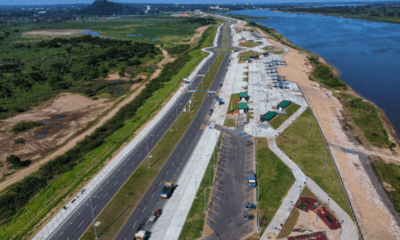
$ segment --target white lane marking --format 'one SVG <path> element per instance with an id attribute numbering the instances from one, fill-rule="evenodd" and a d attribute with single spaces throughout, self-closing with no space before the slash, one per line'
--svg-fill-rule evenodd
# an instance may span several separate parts
<path id="1" fill-rule="evenodd" d="M 118 182 L 118 181 L 113 185 L 115 186 Z"/>
<path id="2" fill-rule="evenodd" d="M 151 197 L 152 198 L 153 197 L 155 193 L 153 193 Z"/>
<path id="3" fill-rule="evenodd" d="M 174 162 L 171 164 L 171 167 L 174 163 Z"/>
<path id="4" fill-rule="evenodd" d="M 78 227 L 80 227 L 83 223 L 85 221 L 82 221 Z"/>
<path id="5" fill-rule="evenodd" d="M 169 171 L 167 171 L 166 174 L 167 175 Z"/>
<path id="6" fill-rule="evenodd" d="M 122 174 L 124 175 L 127 171 L 126 171 Z"/>
<path id="7" fill-rule="evenodd" d="M 136 163 L 134 162 L 130 165 L 132 166 Z"/>
<path id="8" fill-rule="evenodd" d="M 105 198 L 107 196 L 108 192 L 107 192 L 103 198 Z"/>
<path id="9" fill-rule="evenodd" d="M 143 212 L 144 212 L 147 206 L 146 205 L 142 211 Z"/>
<path id="10" fill-rule="evenodd" d="M 137 220 L 132 227 L 133 229 L 136 224 L 137 222 Z"/>
<path id="11" fill-rule="evenodd" d="M 182 146 L 181 150 L 185 147 L 183 146 Z"/>
<path id="12" fill-rule="evenodd" d="M 179 154 L 178 152 L 177 156 L 178 158 Z"/>
<path id="13" fill-rule="evenodd" d="M 95 210 L 97 206 L 97 205 L 92 209 Z"/>
<path id="14" fill-rule="evenodd" d="M 142 154 L 140 154 L 139 157 L 140 158 Z"/>
<path id="15" fill-rule="evenodd" d="M 185 141 L 185 142 L 186 143 L 188 140 Z"/>

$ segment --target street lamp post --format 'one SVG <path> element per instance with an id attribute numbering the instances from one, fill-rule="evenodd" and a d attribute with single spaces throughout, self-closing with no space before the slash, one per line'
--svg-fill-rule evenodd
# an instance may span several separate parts
<path id="1" fill-rule="evenodd" d="M 95 224 L 95 220 L 93 210 L 91 199 L 92 197 L 91 195 L 89 199 L 90 199 L 91 212 L 92 214 L 93 223 L 95 234 L 96 239 L 98 239 L 96 228 Z M 97 196 L 96 196 L 92 196 L 94 197 L 101 198 Z"/>
<path id="2" fill-rule="evenodd" d="M 325 168 L 326 159 L 327 153 L 327 148 L 329 147 L 325 147 L 325 152 L 324 161 L 323 168 Z"/>

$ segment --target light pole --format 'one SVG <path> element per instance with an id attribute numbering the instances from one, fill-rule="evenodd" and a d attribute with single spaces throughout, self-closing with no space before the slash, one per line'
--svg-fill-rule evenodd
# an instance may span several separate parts
<path id="1" fill-rule="evenodd" d="M 209 167 L 209 188 L 211 188 L 211 169 L 209 165 L 208 169 Z"/>
<path id="2" fill-rule="evenodd" d="M 177 110 L 177 106 L 182 104 L 180 103 L 175 105 L 176 107 L 176 114 L 177 128 L 177 132 L 179 129 L 179 120 L 178 122 L 179 118 L 178 120 Z"/>
<path id="3" fill-rule="evenodd" d="M 150 169 L 150 165 L 149 156 L 150 156 L 149 153 L 150 155 L 148 144 L 149 138 L 146 142 L 147 146 L 148 156 L 148 165 Z M 152 135 L 152 134 L 148 136 L 150 137 L 154 136 Z"/>
<path id="4" fill-rule="evenodd" d="M 325 147 L 325 152 L 324 161 L 323 168 L 325 168 L 326 159 L 327 153 L 327 148 L 329 147 Z"/>
<path id="5" fill-rule="evenodd" d="M 309 117 L 309 123 L 308 134 L 310 132 L 311 122 L 311 114 Z"/>
<path id="6" fill-rule="evenodd" d="M 258 204 L 256 204 L 256 209 L 257 213 L 256 211 L 257 219 L 257 233 L 261 232 L 260 231 L 259 221 L 259 217 Z"/>
<path id="7" fill-rule="evenodd" d="M 92 211 L 93 224 L 95 233 L 96 239 L 98 239 L 97 234 L 95 223 L 95 220 L 93 210 L 91 199 L 92 197 L 99 198 L 101 197 L 95 196 L 90 196 L 89 200 L 90 198 L 91 213 Z"/>
<path id="8" fill-rule="evenodd" d="M 206 211 L 206 188 L 203 189 L 204 195 L 204 214 Z"/>

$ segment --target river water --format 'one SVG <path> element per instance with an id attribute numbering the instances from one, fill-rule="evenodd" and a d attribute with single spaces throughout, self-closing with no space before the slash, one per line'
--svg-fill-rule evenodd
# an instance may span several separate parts
<path id="1" fill-rule="evenodd" d="M 340 78 L 361 95 L 377 104 L 385 113 L 399 133 L 400 127 L 400 24 L 395 24 L 317 15 L 275 12 L 271 12 L 267 10 L 255 10 L 251 11 L 240 11 L 230 12 L 230 14 L 241 14 L 270 17 L 270 19 L 258 19 L 253 21 L 275 29 L 285 36 L 293 43 L 303 48 L 316 53 L 340 70 L 342 74 Z"/>

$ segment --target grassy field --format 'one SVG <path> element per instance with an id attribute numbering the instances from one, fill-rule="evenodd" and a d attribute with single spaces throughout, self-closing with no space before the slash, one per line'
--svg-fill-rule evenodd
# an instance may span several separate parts
<path id="1" fill-rule="evenodd" d="M 239 99 L 240 99 L 240 93 L 236 93 L 238 94 L 232 94 L 231 97 L 228 108 L 227 113 L 228 113 L 238 110 L 238 103 L 234 102 Z"/>
<path id="2" fill-rule="evenodd" d="M 300 108 L 300 106 L 294 103 L 291 103 L 285 110 L 287 114 L 279 114 L 272 119 L 272 120 L 268 122 L 274 129 L 276 129 L 292 115 Z"/>
<path id="3" fill-rule="evenodd" d="M 300 214 L 298 209 L 297 208 L 293 208 L 288 218 L 282 228 L 277 238 L 284 238 L 288 236 L 292 231 L 292 230 L 296 223 Z"/>
<path id="4" fill-rule="evenodd" d="M 229 127 L 236 127 L 235 120 L 236 119 L 231 118 L 230 119 L 226 119 L 224 122 L 224 126 Z"/>
<path id="5" fill-rule="evenodd" d="M 229 46 L 228 41 L 228 28 L 230 25 L 230 23 L 226 23 L 223 28 L 222 44 L 222 47 L 227 47 Z"/>
<path id="6" fill-rule="evenodd" d="M 215 51 L 234 51 L 235 49 L 236 48 L 231 48 L 225 47 L 227 48 L 214 48 Z"/>
<path id="7" fill-rule="evenodd" d="M 387 133 L 379 116 L 378 109 L 370 103 L 362 100 L 362 99 L 350 94 L 342 93 L 337 95 L 339 99 L 350 113 L 352 119 L 361 131 L 362 133 L 361 135 L 357 136 L 359 141 L 363 142 L 369 141 L 372 145 L 380 147 L 390 147 L 393 145 L 390 141 Z"/>
<path id="8" fill-rule="evenodd" d="M 386 163 L 381 159 L 377 157 L 372 157 L 371 161 L 374 171 L 378 177 L 378 178 L 384 187 L 386 193 L 393 203 L 395 207 L 396 211 L 400 211 L 400 166 L 394 163 Z M 391 187 L 391 188 L 387 185 L 388 183 Z"/>
<path id="9" fill-rule="evenodd" d="M 123 143 L 133 138 L 135 131 L 150 119 L 161 106 L 164 101 L 178 88 L 181 83 L 181 79 L 189 75 L 199 63 L 206 55 L 198 49 L 189 53 L 192 58 L 169 82 L 164 83 L 164 87 L 158 90 L 137 112 L 133 118 L 125 122 L 124 126 L 107 139 L 107 141 L 87 154 L 74 166 L 73 170 L 65 173 L 59 176 L 55 179 L 42 191 L 33 198 L 29 203 L 7 222 L 0 226 L 0 238 L 5 239 L 10 239 L 12 235 L 15 237 L 11 239 L 27 239 L 32 237 L 36 231 L 40 230 L 42 222 L 41 221 L 45 216 L 48 218 L 55 212 L 48 214 L 53 208 L 60 209 L 64 205 L 68 198 L 71 198 L 83 185 L 86 182 L 103 167 L 104 161 L 111 158 L 113 153 L 121 147 Z M 207 47 L 212 46 L 217 27 L 214 27 L 209 29 L 201 47 Z"/>
<path id="10" fill-rule="evenodd" d="M 210 184 L 209 177 L 210 173 L 208 172 L 211 171 L 211 182 L 214 178 L 215 170 L 213 166 L 214 162 L 214 156 L 216 156 L 215 162 L 217 162 L 219 158 L 217 153 L 217 147 L 220 147 L 222 141 L 218 141 L 218 143 L 214 150 L 209 162 L 207 169 L 203 177 L 197 193 L 198 198 L 195 198 L 193 202 L 180 235 L 178 239 L 181 240 L 183 239 L 188 240 L 195 240 L 200 238 L 202 234 L 201 232 L 203 229 L 205 223 L 205 219 L 206 213 L 204 213 L 204 200 L 203 191 L 206 191 L 206 206 L 208 206 L 210 201 L 210 195 L 212 189 L 209 188 Z M 212 187 L 212 181 L 211 184 Z"/>
<path id="11" fill-rule="evenodd" d="M 260 186 L 260 194 L 259 207 L 261 211 L 264 210 L 265 214 L 260 216 L 260 218 L 265 218 L 269 224 L 281 204 L 283 199 L 294 183 L 295 179 L 290 169 L 268 148 L 268 144 L 267 139 L 261 138 L 257 138 L 257 142 L 259 142 L 258 148 L 259 170 L 258 183 Z M 262 233 L 267 226 L 262 226 Z"/>
<path id="12" fill-rule="evenodd" d="M 302 171 L 309 177 L 315 181 L 321 188 L 337 202 L 339 206 L 351 216 L 352 216 L 349 205 L 348 204 L 340 181 L 333 162 L 327 150 L 325 168 L 323 168 L 326 145 L 322 135 L 310 109 L 308 109 L 296 119 L 282 134 L 277 137 L 276 141 L 279 148 L 290 158 L 301 167 Z M 309 119 L 311 115 L 311 126 L 310 131 L 308 134 Z"/>
<path id="13" fill-rule="evenodd" d="M 96 219 L 102 223 L 97 229 L 100 239 L 109 239 L 114 236 L 127 217 L 129 217 L 129 213 L 134 209 L 136 204 L 145 193 L 150 183 L 152 183 L 179 142 L 195 117 L 207 93 L 196 93 L 193 97 L 193 102 L 192 107 L 193 111 L 181 112 L 178 118 L 154 148 L 150 153 L 152 157 L 150 162 L 152 168 L 148 168 L 147 162 L 143 161 L 136 171 L 132 175 L 122 187 L 112 200 Z M 212 66 L 203 79 L 204 83 L 204 89 L 209 89 L 226 54 L 222 53 L 217 56 Z M 90 227 L 81 239 L 94 239 L 94 230 Z M 176 130 L 178 126 L 179 121 L 179 130 Z"/>
<path id="14" fill-rule="evenodd" d="M 262 43 L 251 42 L 247 41 L 245 42 L 239 42 L 239 46 L 251 48 L 258 46 L 262 45 L 260 44 Z"/>
<path id="15" fill-rule="evenodd" d="M 248 52 L 243 52 L 239 54 L 239 63 L 243 63 L 245 58 L 250 58 L 250 56 L 255 55 L 259 55 L 260 53 L 253 51 L 246 51 Z"/>

